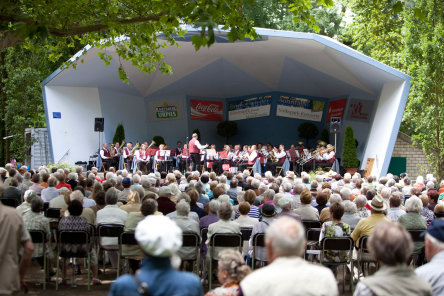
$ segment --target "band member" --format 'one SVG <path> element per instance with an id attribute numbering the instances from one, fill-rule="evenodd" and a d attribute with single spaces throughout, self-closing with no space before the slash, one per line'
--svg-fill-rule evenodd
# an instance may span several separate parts
<path id="1" fill-rule="evenodd" d="M 237 162 L 237 166 L 239 171 L 243 171 L 246 167 L 248 162 L 249 153 L 249 149 L 248 145 L 244 145 L 243 148 L 243 149 L 239 154 Z"/>
<path id="2" fill-rule="evenodd" d="M 159 146 L 159 150 L 157 150 L 155 155 L 154 158 L 157 164 L 157 171 L 161 172 L 166 171 L 168 171 L 168 162 L 167 164 L 168 159 L 167 150 L 165 150 L 165 146 L 166 145 L 162 144 Z"/>
<path id="3" fill-rule="evenodd" d="M 189 168 L 186 168 L 187 164 L 188 161 L 190 156 L 188 146 L 189 145 L 185 144 L 183 145 L 183 149 L 181 149 L 181 153 L 177 156 L 179 160 L 178 163 L 178 168 L 180 172 L 183 172 Z"/>
<path id="4" fill-rule="evenodd" d="M 219 174 L 223 173 L 224 170 L 223 167 L 224 164 L 229 164 L 230 162 L 230 156 L 231 150 L 229 145 L 225 145 L 224 148 L 224 150 L 219 153 L 219 157 L 220 159 L 218 165 L 218 172 Z"/>
<path id="5" fill-rule="evenodd" d="M 179 169 L 180 159 L 178 156 L 182 153 L 182 143 L 183 142 L 179 141 L 177 143 L 177 148 L 175 150 L 175 154 L 173 158 L 172 156 L 173 161 L 173 165 L 177 168 Z"/>
<path id="6" fill-rule="evenodd" d="M 110 152 L 108 148 L 108 144 L 106 143 L 104 143 L 102 149 L 100 150 L 100 154 L 105 170 L 109 170 L 109 167 L 114 165 L 114 161 L 111 157 Z"/>
<path id="7" fill-rule="evenodd" d="M 124 160 L 127 166 L 127 169 L 130 170 L 131 168 L 132 163 L 134 155 L 132 152 L 133 146 L 131 142 L 129 142 L 123 150 L 122 152 Z"/>
<path id="8" fill-rule="evenodd" d="M 231 152 L 230 151 L 229 156 L 230 161 L 231 159 L 230 166 L 237 166 L 237 162 L 238 163 L 241 151 L 240 150 L 240 145 L 235 145 L 234 149 L 235 150 Z"/>
<path id="9" fill-rule="evenodd" d="M 144 144 L 142 144 L 141 147 L 135 154 L 137 166 L 139 169 L 145 172 L 147 172 L 149 168 L 149 162 L 150 158 L 149 157 L 146 153 L 146 147 L 148 147 Z"/>
<path id="10" fill-rule="evenodd" d="M 201 145 L 198 139 L 198 137 L 197 133 L 193 133 L 192 138 L 189 142 L 188 147 L 189 145 L 190 156 L 192 167 L 192 171 L 196 170 L 200 171 L 200 162 L 201 164 L 200 155 L 200 150 L 204 149 L 208 147 L 208 144 L 204 145 Z"/>
<path id="11" fill-rule="evenodd" d="M 328 144 L 327 147 L 322 155 L 322 162 L 318 163 L 317 165 L 323 168 L 326 167 L 330 167 L 333 165 L 335 158 L 335 154 L 334 147 L 330 144 Z"/>
<path id="12" fill-rule="evenodd" d="M 250 150 L 249 152 L 248 161 L 248 165 L 254 165 L 256 161 L 257 157 L 258 159 L 258 154 L 256 150 L 256 145 L 252 145 Z"/>
<path id="13" fill-rule="evenodd" d="M 285 161 L 287 155 L 284 148 L 284 145 L 280 144 L 279 149 L 277 147 L 273 147 L 273 149 L 271 153 L 270 151 L 271 158 L 267 163 L 267 170 L 271 171 L 274 176 L 276 173 L 276 166 L 282 166 L 282 165 Z"/>
<path id="14" fill-rule="evenodd" d="M 299 153 L 294 144 L 292 144 L 290 148 L 287 152 L 287 158 L 289 159 L 290 165 L 290 170 L 296 172 L 297 170 L 296 163 L 300 156 Z"/>

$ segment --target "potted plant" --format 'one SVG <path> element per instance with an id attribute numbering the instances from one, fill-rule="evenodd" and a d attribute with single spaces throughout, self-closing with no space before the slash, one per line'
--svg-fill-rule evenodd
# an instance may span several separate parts
<path id="1" fill-rule="evenodd" d="M 357 157 L 356 145 L 356 141 L 354 137 L 354 134 L 353 129 L 351 126 L 347 126 L 345 130 L 345 134 L 343 148 L 342 162 L 343 166 L 346 170 L 348 172 L 351 174 L 355 173 L 359 164 L 359 161 Z"/>
<path id="2" fill-rule="evenodd" d="M 305 122 L 301 124 L 300 124 L 298 128 L 298 134 L 299 138 L 302 138 L 306 140 L 306 147 L 309 147 L 309 140 L 312 139 L 316 138 L 319 133 L 319 131 L 315 124 L 314 124 L 310 122 Z"/>
<path id="3" fill-rule="evenodd" d="M 222 121 L 218 123 L 217 128 L 217 134 L 220 136 L 225 137 L 226 141 L 225 143 L 228 144 L 228 139 L 236 134 L 237 132 L 238 126 L 237 128 L 237 123 L 233 121 Z"/>

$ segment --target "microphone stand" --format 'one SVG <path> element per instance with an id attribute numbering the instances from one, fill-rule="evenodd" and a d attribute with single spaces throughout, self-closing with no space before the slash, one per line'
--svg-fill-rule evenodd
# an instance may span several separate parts
<path id="1" fill-rule="evenodd" d="M 189 160 L 191 156 L 190 154 L 189 141 L 188 142 L 189 137 L 187 136 L 186 138 L 186 142 L 185 142 L 187 145 L 188 154 L 188 158 L 186 158 L 186 162 L 185 173 L 188 171 L 189 165 Z"/>

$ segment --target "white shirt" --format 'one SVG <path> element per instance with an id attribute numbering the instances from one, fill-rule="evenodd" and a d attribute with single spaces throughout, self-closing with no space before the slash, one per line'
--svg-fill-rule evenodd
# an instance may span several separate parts
<path id="1" fill-rule="evenodd" d="M 145 151 L 138 150 L 135 154 L 137 161 L 144 161 L 146 160 L 146 156 Z"/>
<path id="2" fill-rule="evenodd" d="M 275 153 L 275 157 L 278 158 L 282 158 L 286 156 L 286 153 L 283 149 L 282 151 Z"/>
<path id="3" fill-rule="evenodd" d="M 330 153 L 325 153 L 323 156 L 324 160 L 330 160 L 334 158 L 335 154 L 335 152 L 333 151 L 328 152 Z"/>
<path id="4" fill-rule="evenodd" d="M 124 225 L 127 218 L 128 213 L 126 211 L 122 210 L 116 205 L 107 205 L 102 209 L 97 212 L 96 225 L 105 224 L 117 224 Z M 118 238 L 108 238 L 104 237 L 101 241 L 101 245 L 118 245 Z"/>
<path id="5" fill-rule="evenodd" d="M 199 139 L 196 139 L 195 142 L 196 147 L 199 149 L 201 149 L 201 150 L 206 148 L 207 146 L 208 148 L 208 145 L 204 145 L 204 146 L 200 144 L 201 143 L 197 140 Z"/>
<path id="6" fill-rule="evenodd" d="M 89 208 L 96 205 L 96 202 L 92 199 L 90 199 L 86 197 L 84 197 L 83 202 L 83 207 L 85 208 Z"/>
<path id="7" fill-rule="evenodd" d="M 162 160 L 167 160 L 167 159 L 169 156 L 169 151 L 165 150 L 159 150 L 157 151 L 156 152 L 154 157 L 155 159 L 155 161 L 160 161 L 159 157 L 163 156 L 165 158 Z"/>
<path id="8" fill-rule="evenodd" d="M 59 194 L 58 189 L 57 189 L 54 187 L 50 187 L 43 189 L 41 193 L 41 197 L 44 202 L 50 202 L 52 199 L 56 198 Z"/>
<path id="9" fill-rule="evenodd" d="M 130 156 L 131 150 L 127 147 L 126 146 L 123 150 L 123 155 L 124 159 L 128 158 L 129 154 Z"/>
<path id="10" fill-rule="evenodd" d="M 100 151 L 100 155 L 102 159 L 109 159 L 109 157 L 106 157 L 104 153 L 104 149 L 102 148 Z"/>
<path id="11" fill-rule="evenodd" d="M 248 157 L 248 161 L 252 162 L 253 161 L 254 161 L 257 156 L 257 154 L 256 150 L 254 151 L 252 151 Z"/>

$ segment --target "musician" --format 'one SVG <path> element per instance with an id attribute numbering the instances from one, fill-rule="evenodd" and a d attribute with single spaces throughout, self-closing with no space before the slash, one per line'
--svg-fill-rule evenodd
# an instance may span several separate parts
<path id="1" fill-rule="evenodd" d="M 147 172 L 149 169 L 149 163 L 150 159 L 148 155 L 146 153 L 146 144 L 142 144 L 140 148 L 135 154 L 137 166 L 139 169 L 145 172 Z"/>
<path id="2" fill-rule="evenodd" d="M 166 145 L 162 144 L 159 146 L 159 150 L 156 151 L 154 158 L 157 164 L 157 171 L 161 172 L 166 171 L 168 171 L 168 162 L 167 164 L 168 159 L 167 150 L 165 150 L 165 146 Z"/>
<path id="3" fill-rule="evenodd" d="M 114 161 L 117 165 L 119 163 L 121 152 L 120 145 L 117 141 L 114 145 Z"/>
<path id="4" fill-rule="evenodd" d="M 287 158 L 289 159 L 290 163 L 290 170 L 295 172 L 297 171 L 296 164 L 296 163 L 300 156 L 299 152 L 296 148 L 294 144 L 291 144 L 291 146 L 289 150 L 287 152 Z"/>
<path id="5" fill-rule="evenodd" d="M 113 158 L 111 158 L 110 152 L 108 148 L 108 144 L 106 143 L 104 143 L 102 149 L 100 150 L 100 154 L 105 170 L 108 171 L 110 166 L 114 166 L 114 162 Z"/>
<path id="6" fill-rule="evenodd" d="M 230 163 L 230 159 L 231 149 L 229 145 L 225 145 L 223 151 L 222 150 L 220 154 L 219 152 L 218 172 L 220 174 L 222 174 L 224 170 L 223 171 L 223 166 L 224 164 L 228 164 Z"/>
<path id="7" fill-rule="evenodd" d="M 180 162 L 180 158 L 178 157 L 182 152 L 182 143 L 183 142 L 179 141 L 177 143 L 177 148 L 175 149 L 175 153 L 173 157 L 172 155 L 173 162 L 173 166 L 180 170 L 179 167 Z"/>
<path id="8" fill-rule="evenodd" d="M 130 170 L 131 168 L 132 163 L 134 155 L 133 151 L 132 153 L 133 146 L 131 142 L 128 142 L 125 148 L 124 147 L 122 152 L 124 160 L 124 161 L 127 165 L 127 169 Z"/>
<path id="9" fill-rule="evenodd" d="M 267 170 L 271 171 L 274 176 L 276 173 L 276 167 L 278 166 L 282 166 L 285 161 L 287 155 L 285 149 L 284 145 L 280 144 L 279 149 L 277 147 L 273 147 L 272 157 L 271 161 L 267 162 Z"/>
<path id="10" fill-rule="evenodd" d="M 190 140 L 188 145 L 189 147 L 191 163 L 192 163 L 192 171 L 196 170 L 200 171 L 200 162 L 201 164 L 200 155 L 200 150 L 204 149 L 208 147 L 208 144 L 204 145 L 201 145 L 198 139 L 198 137 L 197 133 L 193 133 L 192 135 L 192 139 Z"/>
<path id="11" fill-rule="evenodd" d="M 249 149 L 248 145 L 244 145 L 242 151 L 240 151 L 234 162 L 238 168 L 238 171 L 242 171 L 246 168 L 248 160 L 249 154 Z"/>
<path id="12" fill-rule="evenodd" d="M 187 166 L 187 162 L 190 156 L 189 155 L 189 151 L 188 146 L 187 144 L 183 144 L 183 149 L 181 149 L 181 153 L 177 155 L 178 161 L 178 168 L 180 172 L 185 172 L 183 171 L 188 170 Z"/>
<path id="13" fill-rule="evenodd" d="M 330 167 L 333 165 L 335 158 L 335 154 L 334 147 L 330 144 L 328 144 L 322 156 L 322 162 L 317 164 L 321 167 L 323 168 L 326 167 Z"/>
<path id="14" fill-rule="evenodd" d="M 256 149 L 256 145 L 252 145 L 249 152 L 248 160 L 247 164 L 250 165 L 254 165 L 256 161 L 256 160 L 259 156 Z"/>

